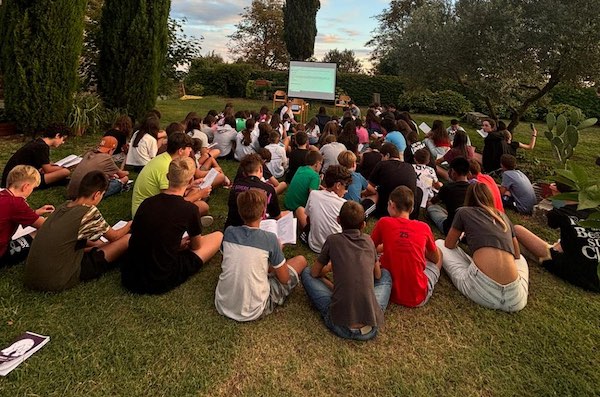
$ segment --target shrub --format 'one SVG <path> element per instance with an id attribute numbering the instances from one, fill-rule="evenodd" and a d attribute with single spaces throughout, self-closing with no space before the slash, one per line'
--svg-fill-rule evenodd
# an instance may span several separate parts
<path id="1" fill-rule="evenodd" d="M 395 76 L 371 76 L 363 74 L 345 73 L 338 73 L 336 84 L 351 97 L 354 102 L 358 105 L 366 106 L 373 102 L 373 93 L 379 93 L 381 103 L 384 104 L 394 103 L 404 90 L 404 85 L 401 79 Z"/>
<path id="2" fill-rule="evenodd" d="M 582 118 L 585 119 L 587 118 L 585 114 L 582 110 L 577 107 L 571 105 L 565 104 L 557 104 L 555 105 L 550 105 L 547 109 L 547 113 L 552 113 L 556 116 L 563 115 L 566 117 L 568 122 L 573 123 L 574 121 L 570 119 L 573 112 L 582 112 Z"/>
<path id="3" fill-rule="evenodd" d="M 473 110 L 473 104 L 458 92 L 450 90 L 445 90 L 443 91 L 439 91 L 434 94 L 435 112 L 436 114 L 453 115 L 462 115 Z"/>
<path id="4" fill-rule="evenodd" d="M 600 99 L 598 96 L 595 88 L 581 88 L 563 85 L 559 85 L 550 92 L 552 99 L 552 104 L 566 104 L 580 108 L 588 117 L 595 117 L 600 119 Z"/>
<path id="5" fill-rule="evenodd" d="M 0 7 L 0 63 L 4 76 L 5 105 L 8 116 L 15 121 L 21 131 L 31 133 L 55 122 L 64 122 L 70 110 L 73 94 L 78 83 L 77 70 L 82 45 L 84 13 L 86 2 L 82 0 L 44 0 L 23 2 L 14 0 L 6 0 Z"/>
<path id="6" fill-rule="evenodd" d="M 197 84 L 202 85 L 206 95 L 218 95 L 232 97 L 245 97 L 247 83 L 250 78 L 253 66 L 245 64 L 218 64 L 208 65 L 203 62 L 195 62 L 193 61 L 185 81 L 187 85 L 191 86 Z"/>

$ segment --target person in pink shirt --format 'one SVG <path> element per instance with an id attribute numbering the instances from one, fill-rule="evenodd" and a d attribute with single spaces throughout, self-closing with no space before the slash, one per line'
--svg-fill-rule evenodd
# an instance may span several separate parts
<path id="1" fill-rule="evenodd" d="M 359 140 L 359 144 L 368 144 L 369 142 L 369 134 L 367 130 L 363 125 L 361 118 L 357 118 L 354 123 L 355 123 L 356 129 L 356 136 L 357 134 Z"/>

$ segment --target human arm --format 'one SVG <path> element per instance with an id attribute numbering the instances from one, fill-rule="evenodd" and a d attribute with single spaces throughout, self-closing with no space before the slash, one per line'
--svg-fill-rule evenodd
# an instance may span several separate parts
<path id="1" fill-rule="evenodd" d="M 525 144 L 521 142 L 519 142 L 519 148 L 532 150 L 535 146 L 538 133 L 537 129 L 534 126 L 532 129 L 532 133 L 530 142 L 529 144 Z"/>
<path id="2" fill-rule="evenodd" d="M 366 194 L 365 192 L 364 196 L 368 196 L 372 195 L 377 194 L 376 186 L 370 180 L 365 190 Z"/>
<path id="3" fill-rule="evenodd" d="M 112 242 L 117 240 L 124 236 L 125 235 L 130 232 L 132 221 L 129 221 L 125 226 L 121 228 L 116 230 L 111 227 L 105 234 L 104 232 L 104 237 L 108 240 Z"/>
<path id="4" fill-rule="evenodd" d="M 40 216 L 47 213 L 52 213 L 55 209 L 55 207 L 51 205 L 44 205 L 33 212 Z"/>
<path id="5" fill-rule="evenodd" d="M 462 233 L 461 231 L 453 227 L 451 227 L 445 239 L 445 244 L 444 244 L 446 248 L 453 249 L 457 247 L 460 237 Z"/>

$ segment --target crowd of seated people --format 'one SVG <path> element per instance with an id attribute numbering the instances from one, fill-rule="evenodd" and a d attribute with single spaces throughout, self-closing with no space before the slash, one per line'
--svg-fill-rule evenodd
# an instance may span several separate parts
<path id="1" fill-rule="evenodd" d="M 520 225 L 514 226 L 505 213 L 510 210 L 530 216 L 537 201 L 531 182 L 517 167 L 516 149 L 534 149 L 537 132 L 534 127 L 529 145 L 514 140 L 503 124 L 487 119 L 482 122 L 486 136 L 482 153 L 477 153 L 465 129 L 454 119 L 448 127 L 438 119 L 424 136 L 410 115 L 392 106 L 370 105 L 363 119 L 361 109 L 351 102 L 341 118 L 329 115 L 324 107 L 304 125 L 294 119 L 290 100 L 277 110 L 235 111 L 231 102 L 219 113 L 211 109 L 203 118 L 194 112 L 161 130 L 160 111 L 151 111 L 135 127 L 129 117 L 121 116 L 95 147 L 82 155 L 82 160 L 72 171 L 51 162 L 49 151 L 62 145 L 70 132 L 65 126 L 51 125 L 13 154 L 4 167 L 0 197 L 0 267 L 24 262 L 24 282 L 29 288 L 42 291 L 61 291 L 96 278 L 118 266 L 124 288 L 139 294 L 163 294 L 182 284 L 221 250 L 222 263 L 214 297 L 217 312 L 238 322 L 263 318 L 282 304 L 300 281 L 328 329 L 342 338 L 368 340 L 378 335 L 388 303 L 420 308 L 430 300 L 443 269 L 464 296 L 482 306 L 508 312 L 520 311 L 527 305 L 529 272 L 519 242 L 539 259 L 549 271 L 587 290 L 599 291 L 597 255 L 585 235 L 592 239 L 597 231 L 578 226 L 575 220 L 585 217 L 572 206 L 554 209 L 548 216 L 549 227 L 560 228 L 561 241 L 551 246 Z M 286 259 L 276 234 L 260 229 L 261 220 L 296 217 L 299 241 L 319 256 L 310 267 L 303 255 Z M 97 209 L 100 201 L 131 188 L 131 220 L 115 230 Z M 33 211 L 25 201 L 36 189 L 68 185 L 65 204 L 51 203 Z M 210 195 L 217 188 L 227 188 L 228 199 L 223 230 L 207 234 L 202 231 L 213 223 Z M 239 161 L 237 173 L 229 179 L 219 163 Z M 33 226 L 37 232 L 13 239 L 17 227 Z M 371 235 L 365 233 L 366 220 L 376 218 Z M 443 238 L 436 240 L 430 223 Z"/>

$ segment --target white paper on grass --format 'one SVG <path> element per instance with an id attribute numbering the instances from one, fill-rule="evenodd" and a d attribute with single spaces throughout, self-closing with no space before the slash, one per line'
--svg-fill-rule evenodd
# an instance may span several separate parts
<path id="1" fill-rule="evenodd" d="M 26 332 L 21 335 L 9 346 L 0 351 L 0 375 L 5 376 L 18 366 L 20 364 L 36 352 L 47 343 L 49 342 L 50 337 L 41 335 L 31 332 Z"/>
<path id="2" fill-rule="evenodd" d="M 219 173 L 218 172 L 215 168 L 212 168 L 205 177 L 203 181 L 199 186 L 200 189 L 204 189 L 212 185 L 215 179 Z"/>
<path id="3" fill-rule="evenodd" d="M 423 122 L 419 125 L 419 128 L 426 134 L 428 134 L 431 130 L 427 123 Z"/>
<path id="4" fill-rule="evenodd" d="M 486 138 L 488 135 L 488 133 L 481 129 L 477 130 L 476 130 L 481 137 Z"/>
<path id="5" fill-rule="evenodd" d="M 28 235 L 37 230 L 37 229 L 31 226 L 26 227 L 24 228 L 20 225 L 19 225 L 16 231 L 11 238 L 11 240 L 15 240 L 26 235 Z"/>
<path id="6" fill-rule="evenodd" d="M 56 162 L 55 164 L 63 167 L 68 168 L 78 164 L 82 161 L 82 157 L 72 154 Z"/>
<path id="7" fill-rule="evenodd" d="M 118 230 L 126 226 L 128 222 L 123 220 L 120 220 L 112 226 L 113 231 L 114 230 Z M 106 243 L 109 241 L 104 237 L 103 236 L 99 238 L 102 242 Z"/>
<path id="8" fill-rule="evenodd" d="M 297 237 L 296 233 L 297 227 L 297 219 L 292 216 L 294 215 L 290 212 L 278 220 L 270 219 L 264 220 L 260 222 L 259 228 L 262 230 L 274 233 L 282 244 L 296 244 Z"/>

